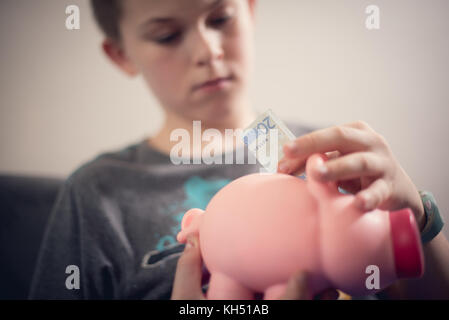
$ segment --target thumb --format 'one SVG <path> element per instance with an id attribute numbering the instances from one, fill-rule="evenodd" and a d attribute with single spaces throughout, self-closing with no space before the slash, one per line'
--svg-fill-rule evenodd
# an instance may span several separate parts
<path id="1" fill-rule="evenodd" d="M 202 262 L 198 236 L 195 234 L 188 237 L 186 246 L 183 253 L 178 260 L 176 272 L 173 287 L 171 300 L 192 300 L 205 299 L 204 295 L 202 292 L 201 282 L 202 276 Z"/>
<path id="2" fill-rule="evenodd" d="M 284 294 L 281 298 L 283 300 L 310 300 L 311 298 L 308 292 L 308 286 L 307 273 L 303 272 L 298 272 L 292 276 L 288 282 L 286 290 Z"/>

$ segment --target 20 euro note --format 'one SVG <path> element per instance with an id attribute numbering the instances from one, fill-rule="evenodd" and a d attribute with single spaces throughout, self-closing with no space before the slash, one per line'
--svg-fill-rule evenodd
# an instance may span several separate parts
<path id="1" fill-rule="evenodd" d="M 296 139 L 295 135 L 291 132 L 285 124 L 275 115 L 271 109 L 269 109 L 262 114 L 244 130 L 243 135 L 244 142 L 250 152 L 252 152 L 255 157 L 264 169 L 263 171 L 270 173 L 275 173 L 277 170 L 278 161 L 283 158 L 283 145 L 288 142 Z"/>

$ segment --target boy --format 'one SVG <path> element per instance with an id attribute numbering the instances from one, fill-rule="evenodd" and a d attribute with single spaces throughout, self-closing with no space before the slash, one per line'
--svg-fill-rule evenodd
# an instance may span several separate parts
<path id="1" fill-rule="evenodd" d="M 248 76 L 251 70 L 253 25 L 255 0 L 92 0 L 95 16 L 106 36 L 103 45 L 104 52 L 123 71 L 130 76 L 142 75 L 164 109 L 165 123 L 156 135 L 119 151 L 103 154 L 80 168 L 69 177 L 57 200 L 44 239 L 30 294 L 31 298 L 101 299 L 108 298 L 187 299 L 204 298 L 201 282 L 201 261 L 196 238 L 189 239 L 187 248 L 178 260 L 184 246 L 176 244 L 175 238 L 183 212 L 193 207 L 204 208 L 211 197 L 222 187 L 235 178 L 259 170 L 255 165 L 213 165 L 197 164 L 174 166 L 169 156 L 175 142 L 169 140 L 174 129 L 182 128 L 192 133 L 192 121 L 201 120 L 203 130 L 210 127 L 219 130 L 245 128 L 255 117 L 248 96 Z M 363 122 L 324 129 L 307 134 L 310 130 L 296 124 L 288 124 L 298 139 L 285 149 L 286 157 L 279 165 L 279 172 L 294 173 L 303 169 L 304 160 L 314 152 L 328 153 L 333 159 L 317 173 L 322 179 L 339 180 L 342 187 L 357 194 L 360 206 L 366 210 L 376 207 L 391 210 L 403 207 L 412 207 L 421 228 L 425 226 L 425 214 L 418 191 L 394 158 L 383 138 Z M 448 297 L 449 273 L 443 266 L 449 263 L 449 244 L 441 233 L 425 246 L 428 270 L 423 280 L 405 282 L 410 286 L 400 286 L 406 298 L 421 293 L 426 297 Z M 304 274 L 297 274 L 284 298 L 307 298 Z M 65 271 L 70 264 L 79 267 L 80 283 L 73 283 Z M 235 146 L 221 151 L 236 153 Z M 192 158 L 201 157 L 199 152 L 191 154 Z"/>

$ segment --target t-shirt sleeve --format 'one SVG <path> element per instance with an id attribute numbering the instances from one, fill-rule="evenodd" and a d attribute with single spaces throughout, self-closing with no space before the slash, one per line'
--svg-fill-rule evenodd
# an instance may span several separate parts
<path id="1" fill-rule="evenodd" d="M 60 191 L 54 206 L 45 232 L 33 278 L 29 295 L 29 299 L 122 299 L 121 293 L 127 291 L 123 287 L 126 283 L 127 272 L 133 259 L 133 253 L 120 223 L 119 213 L 112 200 L 105 197 L 88 181 L 80 181 L 71 176 L 67 180 Z"/>

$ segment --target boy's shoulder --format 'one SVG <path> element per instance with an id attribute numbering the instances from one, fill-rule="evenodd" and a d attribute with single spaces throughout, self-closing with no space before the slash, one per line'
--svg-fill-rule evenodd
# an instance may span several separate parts
<path id="1" fill-rule="evenodd" d="M 139 166 L 139 154 L 141 151 L 142 145 L 142 141 L 129 144 L 123 147 L 102 152 L 97 155 L 90 160 L 81 165 L 69 175 L 66 182 L 72 185 L 81 185 L 86 186 L 86 183 L 90 183 L 107 179 L 111 184 L 115 180 L 119 180 L 123 177 L 123 173 L 134 170 Z"/>

